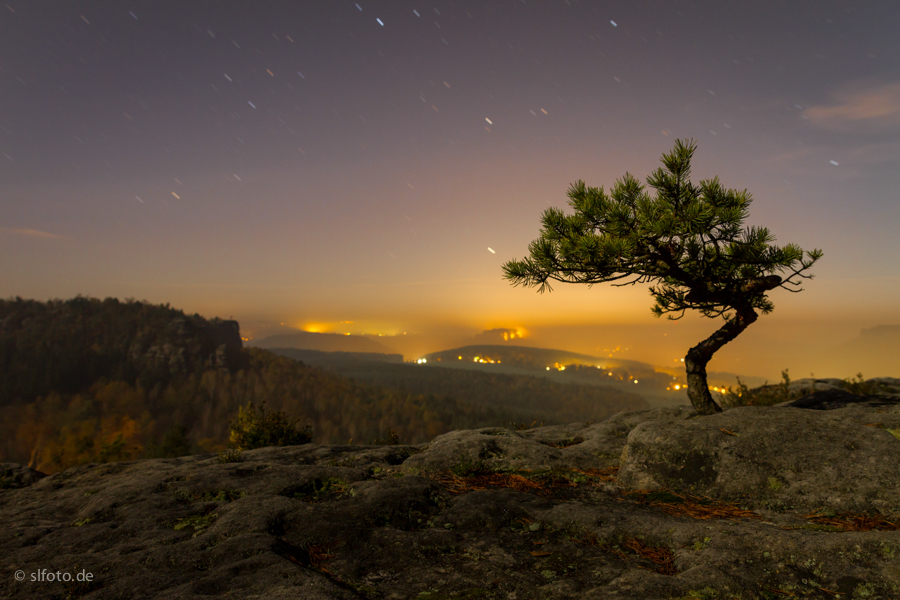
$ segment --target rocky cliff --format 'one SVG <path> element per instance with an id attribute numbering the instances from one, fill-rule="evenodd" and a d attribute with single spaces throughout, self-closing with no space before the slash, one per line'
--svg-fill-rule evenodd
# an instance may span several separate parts
<path id="1" fill-rule="evenodd" d="M 122 302 L 112 297 L 103 300 L 80 297 L 64 301 L 0 300 L 0 406 L 32 401 L 51 392 L 78 393 L 88 388 L 101 378 L 134 383 L 139 381 L 147 390 L 183 375 L 198 374 L 211 367 L 235 370 L 240 367 L 242 343 L 237 322 L 218 319 L 207 320 L 198 315 L 187 315 L 166 305 L 155 305 L 130 300 Z"/>
<path id="2" fill-rule="evenodd" d="M 197 366 L 218 368 L 232 370 L 239 364 L 242 342 L 237 321 L 214 318 L 210 321 L 196 315 L 192 317 L 175 317 L 166 324 L 164 332 L 149 332 L 135 335 L 128 347 L 128 359 L 136 366 L 160 370 L 171 376 L 193 372 Z M 198 357 L 202 360 L 202 365 L 193 365 L 192 360 Z"/>
<path id="3" fill-rule="evenodd" d="M 6 529 L 0 540 L 0 596 L 12 598 L 165 598 L 442 599 L 457 598 L 538 599 L 643 599 L 900 598 L 900 406 L 897 395 L 835 397 L 805 399 L 803 406 L 741 407 L 702 418 L 687 406 L 620 413 L 603 422 L 520 430 L 493 428 L 450 432 L 418 446 L 305 446 L 265 448 L 234 455 L 207 455 L 75 467 L 48 477 L 17 465 L 0 465 L 0 517 Z"/>

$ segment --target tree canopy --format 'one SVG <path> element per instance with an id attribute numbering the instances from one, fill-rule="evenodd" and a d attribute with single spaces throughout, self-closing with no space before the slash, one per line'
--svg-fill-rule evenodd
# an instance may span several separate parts
<path id="1" fill-rule="evenodd" d="M 766 293 L 778 287 L 797 293 L 801 280 L 813 277 L 804 273 L 824 254 L 818 249 L 806 252 L 796 245 L 774 246 L 774 237 L 765 227 L 743 227 L 752 200 L 749 192 L 724 188 L 717 177 L 694 184 L 690 181 L 690 162 L 697 147 L 694 141 L 677 140 L 672 151 L 661 158 L 663 165 L 647 178 L 647 186 L 656 192 L 652 195 L 629 173 L 616 182 L 609 193 L 578 180 L 568 189 L 569 203 L 575 214 L 566 214 L 559 208 L 549 208 L 543 213 L 541 235 L 530 244 L 528 257 L 507 262 L 503 268 L 505 276 L 515 285 L 538 286 L 540 291 L 550 290 L 550 280 L 568 283 L 627 285 L 649 283 L 654 302 L 653 314 L 679 320 L 688 309 L 699 310 L 705 317 L 722 317 L 727 321 L 718 331 L 690 350 L 685 358 L 689 396 L 697 411 L 707 414 L 721 410 L 711 397 L 706 381 L 706 366 L 713 353 L 738 335 L 762 313 L 767 314 L 774 308 Z"/>

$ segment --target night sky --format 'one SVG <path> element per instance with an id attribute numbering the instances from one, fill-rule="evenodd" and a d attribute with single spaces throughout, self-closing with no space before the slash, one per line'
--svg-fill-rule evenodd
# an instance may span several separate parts
<path id="1" fill-rule="evenodd" d="M 0 4 L 0 297 L 67 298 L 80 295 L 144 299 L 212 317 L 237 318 L 246 336 L 275 333 L 278 325 L 344 333 L 430 333 L 518 326 L 563 346 L 565 334 L 608 325 L 694 344 L 718 326 L 695 318 L 676 324 L 652 318 L 647 288 L 556 286 L 552 295 L 510 286 L 501 276 L 504 261 L 525 256 L 545 207 L 565 206 L 567 186 L 578 179 L 608 188 L 627 171 L 643 181 L 678 138 L 694 138 L 699 146 L 693 165 L 694 181 L 718 175 L 726 187 L 751 191 L 750 224 L 768 226 L 780 242 L 825 250 L 802 294 L 773 291 L 776 310 L 749 329 L 722 366 L 775 372 L 789 359 L 779 354 L 774 364 L 753 362 L 745 353 L 781 338 L 842 342 L 865 328 L 900 324 L 900 34 L 900 13 L 894 0 L 870 1 L 384 2 L 10 1 Z M 644 344 L 634 356 L 658 363 L 672 360 L 668 347 Z M 571 349 L 592 350 L 575 335 Z"/>

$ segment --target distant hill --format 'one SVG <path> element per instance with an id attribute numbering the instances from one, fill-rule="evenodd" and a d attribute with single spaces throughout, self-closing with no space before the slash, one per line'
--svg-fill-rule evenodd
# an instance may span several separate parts
<path id="1" fill-rule="evenodd" d="M 472 345 L 429 354 L 424 357 L 427 365 L 490 372 L 500 372 L 510 374 L 525 374 L 548 379 L 556 382 L 583 385 L 602 386 L 637 395 L 654 406 L 681 404 L 687 402 L 686 394 L 674 388 L 674 384 L 683 380 L 683 376 L 675 375 L 671 372 L 662 372 L 647 363 L 617 358 L 604 358 L 555 349 L 502 345 Z"/>
<path id="2" fill-rule="evenodd" d="M 266 337 L 259 340 L 254 340 L 248 345 L 266 349 L 279 348 L 290 348 L 331 352 L 373 353 L 392 354 L 392 350 L 386 346 L 367 337 L 361 336 L 299 331 L 291 334 L 279 334 Z"/>
<path id="3" fill-rule="evenodd" d="M 587 365 L 630 370 L 634 374 L 654 373 L 655 369 L 652 365 L 636 361 L 615 358 L 603 358 L 555 349 L 538 348 L 518 345 L 514 346 L 502 345 L 471 345 L 444 351 L 431 353 L 424 357 L 430 362 L 455 363 L 448 365 L 472 363 L 498 363 L 521 368 L 544 370 L 569 365 Z"/>
<path id="4" fill-rule="evenodd" d="M 689 403 L 684 386 L 685 376 L 683 368 L 664 368 L 637 361 L 618 358 L 592 356 L 556 349 L 537 348 L 518 345 L 505 345 L 472 345 L 425 355 L 426 364 L 461 369 L 484 370 L 514 374 L 527 374 L 546 377 L 556 381 L 581 384 L 612 386 L 641 396 L 653 406 L 663 406 Z M 708 381 L 711 386 L 736 386 L 738 375 L 731 373 L 708 372 Z M 752 386 L 762 385 L 766 381 L 759 377 L 739 375 L 744 384 Z"/>
<path id="5" fill-rule="evenodd" d="M 561 424 L 590 421 L 597 422 L 624 410 L 637 410 L 650 407 L 638 392 L 619 382 L 584 383 L 527 374 L 503 372 L 493 369 L 465 369 L 440 367 L 438 362 L 422 364 L 351 359 L 347 353 L 318 353 L 310 359 L 319 361 L 318 365 L 353 381 L 413 394 L 446 399 L 453 402 L 528 414 L 527 421 Z M 272 349 L 273 353 L 296 358 L 309 352 L 287 349 Z"/>
<path id="6" fill-rule="evenodd" d="M 391 354 L 360 352 L 329 352 L 292 348 L 272 348 L 269 350 L 276 354 L 298 360 L 306 364 L 318 367 L 329 368 L 350 363 L 391 363 L 402 364 L 404 360 L 402 354 Z M 334 370 L 341 372 L 338 368 Z"/>

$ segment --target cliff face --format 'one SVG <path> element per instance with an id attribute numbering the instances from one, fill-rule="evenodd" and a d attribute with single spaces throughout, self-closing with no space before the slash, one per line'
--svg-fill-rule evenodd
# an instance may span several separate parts
<path id="1" fill-rule="evenodd" d="M 209 455 L 80 466 L 46 477 L 18 465 L 0 465 L 0 519 L 8 535 L 0 536 L 0 598 L 176 598 L 431 599 L 570 599 L 717 600 L 775 598 L 900 598 L 900 486 L 900 407 L 896 397 L 852 398 L 837 406 L 831 397 L 807 407 L 740 407 L 702 418 L 687 406 L 620 413 L 603 422 L 518 430 L 491 428 L 453 431 L 416 446 L 302 446 L 256 449 L 228 458 Z M 57 570 L 72 582 L 47 580 Z M 79 573 L 90 573 L 90 581 L 73 579 Z"/>
<path id="2" fill-rule="evenodd" d="M 131 301 L 121 302 L 112 298 L 101 300 L 79 297 L 65 301 L 40 302 L 20 299 L 0 301 L 0 406 L 16 402 L 28 402 L 53 390 L 64 393 L 76 393 L 88 387 L 100 378 L 136 383 L 139 379 L 146 389 L 180 375 L 199 372 L 210 367 L 234 370 L 239 367 L 242 345 L 237 322 L 214 319 L 209 321 L 197 315 L 188 316 L 170 307 Z"/>
<path id="3" fill-rule="evenodd" d="M 128 352 L 128 359 L 135 370 L 147 368 L 168 373 L 169 377 L 196 371 L 198 367 L 205 368 L 213 367 L 222 369 L 233 370 L 238 366 L 242 347 L 238 321 L 216 319 L 209 321 L 195 315 L 191 317 L 175 317 L 166 324 L 164 332 L 154 331 L 142 332 L 135 336 L 129 345 Z"/>

